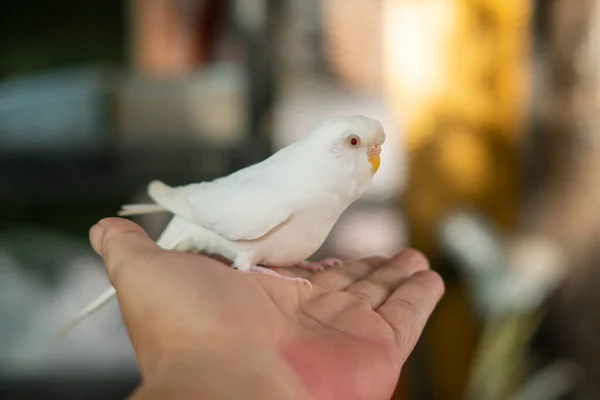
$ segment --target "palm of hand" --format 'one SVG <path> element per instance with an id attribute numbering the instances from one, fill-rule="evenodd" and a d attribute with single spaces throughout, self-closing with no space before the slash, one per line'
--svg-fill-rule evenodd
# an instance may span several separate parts
<path id="1" fill-rule="evenodd" d="M 390 397 L 396 384 L 402 365 L 414 346 L 429 316 L 442 293 L 443 287 L 438 276 L 427 269 L 427 261 L 418 252 L 406 251 L 391 260 L 377 258 L 351 262 L 342 267 L 316 273 L 289 269 L 277 271 L 283 274 L 303 275 L 313 282 L 313 291 L 304 285 L 283 281 L 269 276 L 241 274 L 214 261 L 201 257 L 206 265 L 199 265 L 198 256 L 175 252 L 160 252 L 145 263 L 144 282 L 137 280 L 136 289 L 120 295 L 121 305 L 135 348 L 167 349 L 180 346 L 188 339 L 182 332 L 193 332 L 189 340 L 197 340 L 198 335 L 205 335 L 207 343 L 241 334 L 255 342 L 251 345 L 274 349 L 296 374 L 305 386 L 316 398 L 371 399 L 385 399 Z M 164 332 L 148 340 L 143 332 Z M 181 319 L 189 321 L 190 325 L 181 330 Z M 169 299 L 156 305 L 156 298 Z M 168 338 L 158 344 L 157 337 Z M 145 299 L 144 293 L 154 293 Z M 137 350 L 142 364 L 142 353 Z"/>
<path id="2" fill-rule="evenodd" d="M 389 399 L 397 382 L 402 365 L 412 350 L 424 326 L 430 311 L 442 292 L 434 293 L 437 276 L 431 273 L 413 275 L 427 268 L 427 261 L 418 253 L 409 250 L 393 260 L 374 258 L 348 263 L 342 268 L 336 268 L 311 276 L 315 290 L 291 291 L 276 282 L 270 281 L 267 290 L 284 298 L 286 292 L 289 302 L 278 302 L 282 315 L 295 317 L 291 337 L 280 346 L 280 352 L 317 398 L 348 399 Z M 430 290 L 427 284 L 432 284 L 434 291 Z M 422 296 L 422 291 L 429 292 Z"/>

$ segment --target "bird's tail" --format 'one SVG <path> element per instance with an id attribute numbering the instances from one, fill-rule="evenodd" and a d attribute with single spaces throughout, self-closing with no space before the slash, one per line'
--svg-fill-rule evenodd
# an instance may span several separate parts
<path id="1" fill-rule="evenodd" d="M 97 311 L 103 306 L 108 303 L 111 299 L 115 297 L 116 291 L 112 286 L 102 293 L 99 297 L 84 308 L 62 329 L 58 335 L 59 338 L 65 338 L 70 331 L 74 328 L 82 321 L 90 315 Z"/>
<path id="2" fill-rule="evenodd" d="M 123 205 L 121 209 L 117 214 L 119 216 L 129 216 L 145 214 L 150 214 L 168 211 L 161 206 L 157 204 L 130 204 L 128 205 Z"/>
<path id="3" fill-rule="evenodd" d="M 187 251 L 186 234 L 191 224 L 187 221 L 178 217 L 174 217 L 157 240 L 157 244 L 164 249 L 170 249 Z M 74 328 L 82 321 L 100 309 L 116 296 L 116 291 L 112 286 L 106 290 L 97 298 L 80 311 L 58 334 L 58 338 L 65 338 L 70 331 Z M 133 205 L 130 207 L 139 207 L 152 206 L 154 205 Z"/>

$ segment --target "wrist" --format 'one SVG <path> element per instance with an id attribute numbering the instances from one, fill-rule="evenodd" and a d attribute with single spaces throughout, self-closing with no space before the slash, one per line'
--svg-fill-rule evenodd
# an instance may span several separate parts
<path id="1" fill-rule="evenodd" d="M 170 398 L 174 399 L 195 397 L 202 398 L 236 399 L 240 398 L 255 399 L 283 399 L 302 400 L 310 398 L 296 376 L 282 359 L 268 347 L 261 348 L 246 345 L 244 346 L 232 346 L 228 349 L 195 350 L 172 354 L 158 362 L 151 372 L 144 374 L 143 383 L 130 398 L 134 400 L 142 400 Z"/>

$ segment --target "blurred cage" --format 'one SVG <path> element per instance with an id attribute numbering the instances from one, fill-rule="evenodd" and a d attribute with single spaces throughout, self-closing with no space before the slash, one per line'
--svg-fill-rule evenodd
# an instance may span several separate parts
<path id="1" fill-rule="evenodd" d="M 600 20 L 595 0 L 546 0 L 511 2 L 500 0 L 230 0 L 152 0 L 108 1 L 84 7 L 57 0 L 55 6 L 65 8 L 64 22 L 56 15 L 44 26 L 45 9 L 34 10 L 6 3 L 0 5 L 0 32 L 13 43 L 0 52 L 0 136 L 0 354 L 0 398 L 34 398 L 56 394 L 62 398 L 123 398 L 138 382 L 134 359 L 115 304 L 82 326 L 65 347 L 54 347 L 42 338 L 107 284 L 101 267 L 86 243 L 87 228 L 98 219 L 113 214 L 120 204 L 144 199 L 145 184 L 156 177 L 174 185 L 215 178 L 261 159 L 298 138 L 325 118 L 350 113 L 368 114 L 382 121 L 388 136 L 373 189 L 344 214 L 318 255 L 351 258 L 377 253 L 389 254 L 410 245 L 426 253 L 446 281 L 446 294 L 404 370 L 394 399 L 550 400 L 600 398 L 596 384 L 600 363 L 594 342 L 597 313 L 585 303 L 595 304 L 593 271 L 596 219 L 591 212 L 595 199 L 595 133 L 597 74 L 594 36 Z M 48 42 L 57 54 L 36 61 L 43 38 L 22 33 L 32 28 L 49 29 Z M 147 216 L 137 220 L 155 237 L 167 220 Z M 577 279 L 565 284 L 566 265 L 577 271 Z M 119 26 L 117 36 L 104 27 Z M 91 48 L 98 53 L 76 57 Z"/>

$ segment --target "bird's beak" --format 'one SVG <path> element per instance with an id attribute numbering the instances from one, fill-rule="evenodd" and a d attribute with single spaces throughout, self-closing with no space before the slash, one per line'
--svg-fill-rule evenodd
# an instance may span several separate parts
<path id="1" fill-rule="evenodd" d="M 376 144 L 369 147 L 367 152 L 368 158 L 368 160 L 372 167 L 372 171 L 374 175 L 375 174 L 379 168 L 380 164 L 381 145 L 377 144 Z"/>

